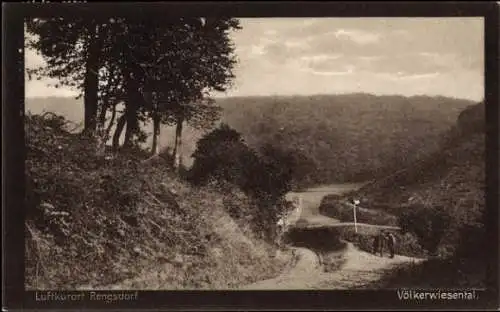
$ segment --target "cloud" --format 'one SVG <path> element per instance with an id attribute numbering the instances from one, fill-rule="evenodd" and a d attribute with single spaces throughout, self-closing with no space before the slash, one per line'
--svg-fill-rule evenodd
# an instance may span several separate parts
<path id="1" fill-rule="evenodd" d="M 408 52 L 406 53 L 399 53 L 395 55 L 389 55 L 377 57 L 366 57 L 362 56 L 355 58 L 357 59 L 356 64 L 360 69 L 376 73 L 385 73 L 395 75 L 395 77 L 415 75 L 426 75 L 430 73 L 446 73 L 456 71 L 459 66 L 458 58 L 452 54 L 429 53 L 423 52 Z"/>
<path id="2" fill-rule="evenodd" d="M 358 55 L 357 60 L 364 62 L 362 63 L 370 63 L 375 61 L 379 61 L 385 58 L 385 57 L 378 55 L 372 55 L 368 56 L 359 56 Z"/>
<path id="3" fill-rule="evenodd" d="M 460 61 L 457 56 L 453 53 L 447 53 L 425 52 L 420 52 L 422 53 L 417 54 L 427 60 L 426 61 L 436 65 L 436 66 L 449 67 L 455 67 L 459 65 Z"/>
<path id="4" fill-rule="evenodd" d="M 350 75 L 354 73 L 355 67 L 353 66 L 344 66 L 345 70 L 339 71 L 321 71 L 310 69 L 308 69 L 306 70 L 315 75 L 326 76 L 341 76 Z"/>
<path id="5" fill-rule="evenodd" d="M 306 27 L 314 25 L 315 25 L 318 21 L 317 17 L 316 19 L 307 19 L 303 21 L 302 25 Z"/>
<path id="6" fill-rule="evenodd" d="M 375 43 L 379 41 L 382 35 L 365 31 L 349 29 L 339 29 L 334 32 L 335 37 L 339 39 L 345 39 L 350 40 L 358 44 L 363 45 Z"/>
<path id="7" fill-rule="evenodd" d="M 273 36 L 277 34 L 278 33 L 277 30 L 273 29 L 269 29 L 265 31 L 264 30 L 264 35 L 269 36 Z"/>
<path id="8" fill-rule="evenodd" d="M 408 30 L 400 29 L 395 29 L 397 30 L 393 30 L 392 33 L 393 35 L 402 36 L 408 36 L 409 34 Z"/>
<path id="9" fill-rule="evenodd" d="M 261 44 L 259 45 L 252 45 L 250 50 L 251 54 L 252 54 L 256 56 L 260 56 L 266 54 L 266 52 L 265 45 Z"/>
<path id="10" fill-rule="evenodd" d="M 288 60 L 288 66 L 300 71 L 305 71 L 319 75 L 330 76 L 351 74 L 355 67 L 350 58 L 342 54 L 335 53 L 329 54 L 325 53 L 323 54 L 316 54 L 306 55 Z"/>
<path id="11" fill-rule="evenodd" d="M 344 55 L 340 54 L 315 54 L 317 55 L 313 55 L 303 56 L 299 58 L 303 61 L 315 63 L 316 62 L 320 62 L 332 60 L 336 60 L 342 57 Z"/>
<path id="12" fill-rule="evenodd" d="M 309 45 L 307 41 L 308 40 L 288 40 L 284 41 L 284 46 L 288 48 L 295 48 L 304 49 L 308 47 Z"/>
<path id="13" fill-rule="evenodd" d="M 429 79 L 436 78 L 442 74 L 438 72 L 434 72 L 424 73 L 414 74 L 402 72 L 397 72 L 395 73 L 376 73 L 375 75 L 379 77 L 379 78 L 383 78 L 391 80 L 412 80 L 425 79 Z"/>
<path id="14" fill-rule="evenodd" d="M 481 19 L 455 18 L 241 18 L 243 29 L 231 34 L 239 61 L 235 69 L 236 86 L 228 95 L 269 94 L 293 94 L 367 92 L 379 94 L 398 93 L 407 95 L 416 94 L 441 94 L 472 98 L 483 95 L 484 87 L 484 23 Z M 63 93 L 69 91 L 44 87 L 47 81 L 26 83 L 26 93 L 32 95 L 45 95 Z M 26 51 L 26 66 L 43 65 L 43 59 L 30 51 Z"/>

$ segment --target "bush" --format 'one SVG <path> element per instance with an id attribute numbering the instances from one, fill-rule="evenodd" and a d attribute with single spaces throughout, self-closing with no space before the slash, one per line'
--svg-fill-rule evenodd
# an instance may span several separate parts
<path id="1" fill-rule="evenodd" d="M 421 247 L 418 242 L 415 236 L 411 233 L 407 233 L 393 232 L 396 238 L 396 247 L 395 245 L 396 254 L 412 257 L 423 257 L 427 254 Z M 364 233 L 357 234 L 352 226 L 341 230 L 340 235 L 342 239 L 353 243 L 358 248 L 367 252 L 373 252 L 373 244 L 375 236 L 373 235 L 368 235 Z"/>
<path id="2" fill-rule="evenodd" d="M 436 254 L 439 246 L 447 230 L 452 223 L 453 219 L 448 210 L 441 206 L 435 206 L 413 205 L 402 212 L 399 221 L 403 232 L 409 232 L 415 235 L 420 245 L 431 254 Z"/>
<path id="3" fill-rule="evenodd" d="M 251 218 L 254 223 L 254 227 L 260 228 L 267 238 L 274 240 L 277 229 L 276 223 L 282 211 L 286 206 L 283 196 L 291 189 L 291 173 L 292 161 L 290 155 L 269 146 L 262 150 L 260 155 L 245 144 L 240 134 L 226 124 L 221 124 L 219 127 L 208 133 L 197 142 L 197 148 L 193 154 L 194 162 L 189 174 L 189 180 L 195 184 L 206 184 L 212 181 L 216 183 L 222 183 L 226 182 L 237 186 L 256 201 L 259 210 L 255 211 L 256 215 Z"/>
<path id="4" fill-rule="evenodd" d="M 354 222 L 353 208 L 345 203 L 345 199 L 334 196 L 327 196 L 321 203 L 319 209 L 320 213 L 329 217 L 337 219 L 342 222 Z M 397 217 L 381 210 L 358 207 L 356 213 L 357 222 L 378 225 L 397 225 Z"/>
<path id="5" fill-rule="evenodd" d="M 222 180 L 244 187 L 249 184 L 248 178 L 249 172 L 244 172 L 250 168 L 254 168 L 257 161 L 257 157 L 249 147 L 245 145 L 240 134 L 225 124 L 208 133 L 199 140 L 195 151 L 192 156 L 194 160 L 189 176 L 189 180 L 196 184 L 205 184 L 212 180 Z"/>

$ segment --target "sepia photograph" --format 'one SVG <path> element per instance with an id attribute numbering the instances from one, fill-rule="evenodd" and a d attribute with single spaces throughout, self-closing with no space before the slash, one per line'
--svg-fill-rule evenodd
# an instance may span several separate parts
<path id="1" fill-rule="evenodd" d="M 24 25 L 25 102 L 24 127 L 26 149 L 25 170 L 25 289 L 35 291 L 166 290 L 397 290 L 400 299 L 411 296 L 400 289 L 469 289 L 452 295 L 477 300 L 475 291 L 486 288 L 488 251 L 486 231 L 485 24 L 484 17 L 174 17 L 140 20 L 117 16 L 105 20 L 73 17 L 26 18 Z M 37 301 L 49 300 L 54 293 L 38 292 Z"/>

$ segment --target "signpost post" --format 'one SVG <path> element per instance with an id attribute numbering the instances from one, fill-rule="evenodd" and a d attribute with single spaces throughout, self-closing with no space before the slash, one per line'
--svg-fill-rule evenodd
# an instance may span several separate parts
<path id="1" fill-rule="evenodd" d="M 299 219 L 300 219 L 302 212 L 302 196 L 300 195 L 295 195 L 293 199 L 294 204 L 294 208 L 292 212 L 290 213 L 294 221 L 292 222 L 294 223 Z"/>
<path id="2" fill-rule="evenodd" d="M 357 234 L 357 220 L 356 211 L 357 205 L 361 202 L 358 200 L 353 200 L 353 211 L 354 219 L 355 231 Z"/>

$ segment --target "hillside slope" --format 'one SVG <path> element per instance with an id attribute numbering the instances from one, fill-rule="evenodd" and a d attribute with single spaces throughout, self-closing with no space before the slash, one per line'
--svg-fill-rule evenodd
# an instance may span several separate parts
<path id="1" fill-rule="evenodd" d="M 218 98 L 217 102 L 223 109 L 222 120 L 241 133 L 250 146 L 258 148 L 269 142 L 275 146 L 302 153 L 317 165 L 317 170 L 304 177 L 302 183 L 306 186 L 325 183 L 365 181 L 386 175 L 396 168 L 403 168 L 414 161 L 423 158 L 437 149 L 442 135 L 455 121 L 459 113 L 472 102 L 464 100 L 436 97 L 417 96 L 413 97 L 391 96 L 377 96 L 366 94 L 351 94 L 345 95 L 277 96 Z M 72 121 L 80 122 L 83 115 L 83 107 L 81 102 L 73 99 L 34 98 L 26 100 L 26 108 L 36 113 L 43 109 L 62 113 Z M 192 162 L 191 155 L 195 148 L 196 142 L 203 134 L 189 127 L 185 127 L 182 152 L 185 164 L 189 166 Z M 173 145 L 174 131 L 173 127 L 163 127 L 160 139 L 160 149 Z"/>
<path id="2" fill-rule="evenodd" d="M 99 288 L 105 285 L 122 285 L 130 289 L 187 289 L 191 288 L 214 289 L 230 288 L 277 275 L 290 260 L 290 256 L 283 253 L 276 258 L 276 248 L 262 240 L 250 227 L 259 208 L 245 195 L 231 186 L 210 186 L 195 189 L 180 180 L 162 161 L 141 163 L 145 155 L 138 151 L 127 154 L 97 156 L 83 136 L 62 130 L 62 119 L 36 116 L 28 116 L 26 120 L 27 149 L 26 172 L 27 179 L 26 258 L 26 289 L 56 289 Z M 228 212 L 239 208 L 241 217 L 234 220 Z M 134 283 L 125 282 L 132 279 Z"/>
<path id="3" fill-rule="evenodd" d="M 484 102 L 467 107 L 459 116 L 456 123 L 446 134 L 439 151 L 403 170 L 399 170 L 385 178 L 377 181 L 345 196 L 360 198 L 363 206 L 369 208 L 375 208 L 386 213 L 400 218 L 410 209 L 425 208 L 430 219 L 437 212 L 443 213 L 451 218 L 451 223 L 443 229 L 442 238 L 438 241 L 437 258 L 427 261 L 416 267 L 401 267 L 382 281 L 377 282 L 379 287 L 455 287 L 459 286 L 476 287 L 483 287 L 486 280 L 486 263 L 489 252 L 483 245 L 486 240 L 484 216 L 485 206 L 485 128 Z M 338 203 L 339 198 L 328 197 L 322 203 L 323 209 L 330 209 Z M 423 229 L 430 224 L 420 224 Z M 417 219 L 409 222 L 417 223 Z"/>
<path id="4" fill-rule="evenodd" d="M 468 107 L 456 122 L 445 135 L 439 150 L 425 158 L 402 170 L 399 170 L 360 189 L 356 195 L 364 198 L 364 201 L 372 203 L 376 206 L 380 202 L 389 207 L 407 204 L 414 202 L 429 200 L 437 204 L 455 207 L 466 207 L 473 202 L 477 204 L 482 203 L 484 206 L 485 160 L 484 104 L 480 103 Z"/>
<path id="5" fill-rule="evenodd" d="M 288 148 L 299 150 L 313 160 L 319 168 L 308 177 L 313 183 L 360 182 L 383 176 L 397 168 L 402 168 L 436 150 L 443 134 L 455 121 L 460 111 L 472 103 L 468 101 L 439 97 L 416 96 L 412 97 L 394 96 L 378 96 L 367 94 L 291 96 L 232 98 L 222 99 L 218 102 L 224 109 L 224 118 L 245 136 L 250 145 L 258 146 L 268 142 Z"/>

